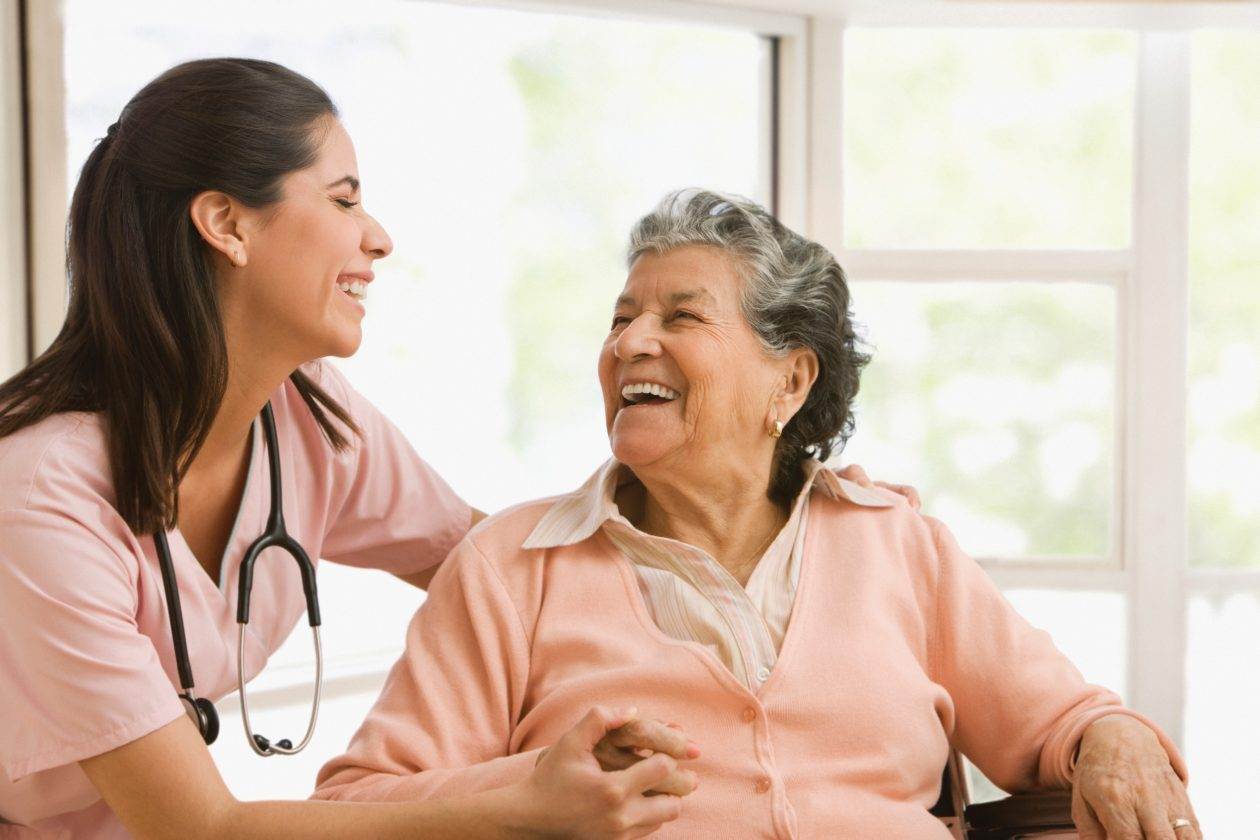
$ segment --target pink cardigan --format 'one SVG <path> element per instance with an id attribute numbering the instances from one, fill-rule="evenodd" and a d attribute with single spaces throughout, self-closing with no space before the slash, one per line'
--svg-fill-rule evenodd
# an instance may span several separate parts
<path id="1" fill-rule="evenodd" d="M 594 704 L 637 706 L 643 716 L 678 722 L 701 746 L 698 791 L 685 799 L 681 818 L 660 831 L 660 837 L 948 838 L 948 831 L 926 811 L 934 804 L 950 744 L 962 750 L 996 783 L 1008 790 L 1067 785 L 1075 746 L 1086 725 L 1105 713 L 1124 712 L 1155 728 L 1178 774 L 1187 777 L 1183 761 L 1167 737 L 1108 690 L 1087 684 L 1047 636 L 1018 616 L 977 564 L 962 552 L 944 526 L 899 502 L 891 508 L 867 508 L 817 493 L 813 496 L 799 590 L 779 662 L 756 694 L 751 693 L 702 646 L 669 638 L 656 628 L 644 607 L 632 567 L 601 531 L 576 545 L 544 550 L 520 548 L 550 503 L 527 503 L 479 524 L 448 557 L 409 628 L 406 651 L 392 670 L 381 696 L 345 753 L 319 772 L 317 799 L 398 800 L 447 796 L 509 784 L 530 772 L 539 749 L 554 742 Z"/>

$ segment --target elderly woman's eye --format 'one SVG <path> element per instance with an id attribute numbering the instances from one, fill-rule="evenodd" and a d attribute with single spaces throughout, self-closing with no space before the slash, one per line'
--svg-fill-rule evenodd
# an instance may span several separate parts
<path id="1" fill-rule="evenodd" d="M 694 313 L 684 310 L 680 310 L 675 312 L 672 317 L 676 319 L 677 318 L 686 317 L 695 320 L 699 320 L 698 316 Z"/>
<path id="2" fill-rule="evenodd" d="M 615 329 L 620 326 L 623 326 L 631 320 L 628 316 L 614 316 L 610 328 Z"/>

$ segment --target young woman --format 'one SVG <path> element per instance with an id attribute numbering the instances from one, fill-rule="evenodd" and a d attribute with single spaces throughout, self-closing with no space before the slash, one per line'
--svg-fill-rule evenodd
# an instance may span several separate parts
<path id="1" fill-rule="evenodd" d="M 320 358 L 356 351 L 374 262 L 391 253 L 391 239 L 361 204 L 354 148 L 324 90 L 295 72 L 260 60 L 215 59 L 176 66 L 138 92 L 87 159 L 73 197 L 68 228 L 70 303 L 65 325 L 50 349 L 0 388 L 0 817 L 0 837 L 296 837 L 643 836 L 675 817 L 694 780 L 676 762 L 697 752 L 677 730 L 645 721 L 624 729 L 634 712 L 594 708 L 534 766 L 506 761 L 482 781 L 437 802 L 366 805 L 320 802 L 239 802 L 228 792 L 207 750 L 215 701 L 235 688 L 258 673 L 307 608 L 302 576 L 282 549 L 268 548 L 252 573 L 254 598 L 238 638 L 237 609 L 243 554 L 259 534 L 275 529 L 267 483 L 278 472 L 284 526 L 309 557 L 386 570 L 422 587 L 447 552 L 480 517 L 411 449 L 401 434 Z M 630 748 L 653 750 L 654 756 L 620 770 L 597 756 Z M 260 750 L 284 751 L 286 742 L 261 740 Z"/>

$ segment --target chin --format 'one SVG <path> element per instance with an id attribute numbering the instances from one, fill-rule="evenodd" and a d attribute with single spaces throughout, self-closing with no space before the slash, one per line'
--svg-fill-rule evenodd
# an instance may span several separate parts
<path id="1" fill-rule="evenodd" d="M 657 461 L 666 455 L 673 447 L 666 445 L 663 439 L 659 436 L 638 433 L 626 434 L 614 434 L 610 438 L 610 446 L 613 456 L 621 463 L 631 467 L 647 465 Z"/>
<path id="2" fill-rule="evenodd" d="M 338 332 L 329 336 L 324 344 L 325 351 L 320 355 L 346 358 L 355 354 L 361 345 L 363 336 L 361 330 L 356 329 L 352 331 L 348 330 Z"/>

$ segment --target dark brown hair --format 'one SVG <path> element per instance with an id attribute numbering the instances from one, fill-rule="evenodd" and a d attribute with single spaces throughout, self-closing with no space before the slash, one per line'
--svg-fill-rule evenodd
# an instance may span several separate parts
<path id="1" fill-rule="evenodd" d="M 318 149 L 318 123 L 338 113 L 326 92 L 308 78 L 272 62 L 222 57 L 179 64 L 150 82 L 131 99 L 86 160 L 72 198 L 67 227 L 70 300 L 64 326 L 46 351 L 0 387 L 0 438 L 61 411 L 89 411 L 103 414 L 118 513 L 136 533 L 149 533 L 176 524 L 178 482 L 201 447 L 222 402 L 228 371 L 227 346 L 217 298 L 210 249 L 190 220 L 190 201 L 200 192 L 217 189 L 251 207 L 267 207 L 282 198 L 281 178 L 314 162 Z M 349 445 L 324 410 L 358 432 L 347 412 L 309 377 L 296 370 L 289 376 L 334 448 Z"/>

